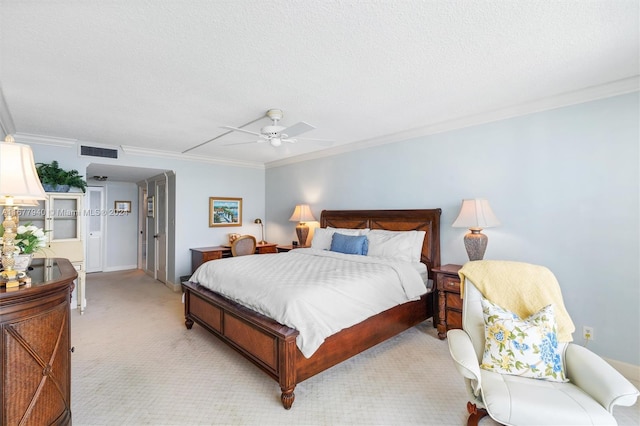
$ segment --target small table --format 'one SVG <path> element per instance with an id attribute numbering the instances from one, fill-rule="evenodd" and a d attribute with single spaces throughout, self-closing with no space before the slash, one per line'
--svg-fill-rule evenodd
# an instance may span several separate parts
<path id="1" fill-rule="evenodd" d="M 435 278 L 438 302 L 437 305 L 438 321 L 437 325 L 438 335 L 440 339 L 446 338 L 446 332 L 451 329 L 458 329 L 462 328 L 462 300 L 460 296 L 460 279 L 457 273 L 463 266 L 454 264 L 448 264 L 432 270 L 435 274 Z"/>
<path id="2" fill-rule="evenodd" d="M 212 260 L 220 259 L 224 257 L 231 257 L 231 246 L 220 245 L 219 246 L 215 246 L 195 248 L 191 248 L 192 269 L 192 273 L 203 263 Z M 256 244 L 256 253 L 258 254 L 277 253 L 278 252 L 276 243 Z"/>

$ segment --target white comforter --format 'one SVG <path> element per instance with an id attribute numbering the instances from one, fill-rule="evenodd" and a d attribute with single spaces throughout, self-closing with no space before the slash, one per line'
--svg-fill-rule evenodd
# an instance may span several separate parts
<path id="1" fill-rule="evenodd" d="M 328 336 L 358 323 L 374 315 L 404 302 L 417 299 L 428 290 L 414 265 L 401 262 L 387 261 L 372 257 L 344 254 L 310 248 L 293 250 L 287 253 L 236 257 L 206 262 L 197 269 L 190 280 L 204 286 L 298 331 L 297 345 L 305 357 L 310 357 Z"/>

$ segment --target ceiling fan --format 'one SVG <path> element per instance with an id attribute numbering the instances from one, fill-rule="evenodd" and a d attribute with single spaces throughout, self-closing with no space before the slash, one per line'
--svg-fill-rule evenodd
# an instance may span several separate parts
<path id="1" fill-rule="evenodd" d="M 241 132 L 253 135 L 258 136 L 257 141 L 236 143 L 226 145 L 237 145 L 253 143 L 260 143 L 269 142 L 270 146 L 277 147 L 281 146 L 283 142 L 288 143 L 295 143 L 301 140 L 307 140 L 330 144 L 332 141 L 324 139 L 300 138 L 295 137 L 316 128 L 305 122 L 300 122 L 291 126 L 287 127 L 277 124 L 283 117 L 283 111 L 279 109 L 271 109 L 266 112 L 266 117 L 272 120 L 272 124 L 262 127 L 259 132 L 250 131 L 239 127 L 225 126 L 221 127 L 233 131 Z"/>

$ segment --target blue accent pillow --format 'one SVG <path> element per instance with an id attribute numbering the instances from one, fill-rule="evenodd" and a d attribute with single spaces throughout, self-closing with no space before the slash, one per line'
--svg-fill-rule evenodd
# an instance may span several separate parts
<path id="1" fill-rule="evenodd" d="M 348 254 L 367 255 L 368 249 L 368 241 L 366 235 L 356 236 L 345 235 L 337 232 L 333 234 L 330 249 L 332 251 Z"/>

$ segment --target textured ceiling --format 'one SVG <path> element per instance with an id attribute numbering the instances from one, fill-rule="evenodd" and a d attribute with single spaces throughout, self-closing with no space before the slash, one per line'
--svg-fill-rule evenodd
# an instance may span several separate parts
<path id="1" fill-rule="evenodd" d="M 566 1 L 340 0 L 295 1 L 291 0 L 120 0 L 98 1 L 72 0 L 0 0 L 0 83 L 4 99 L 3 128 L 13 133 L 77 140 L 92 143 L 180 153 L 227 132 L 220 126 L 238 126 L 262 116 L 270 107 L 284 110 L 283 126 L 305 121 L 318 128 L 302 136 L 335 140 L 332 151 L 346 144 L 361 144 L 381 138 L 391 140 L 400 133 L 506 109 L 613 82 L 637 78 L 639 71 L 639 4 L 637 0 Z M 309 141 L 286 145 L 276 149 L 266 144 L 224 145 L 255 140 L 251 135 L 232 133 L 189 151 L 189 155 L 265 164 L 327 148 Z M 265 118 L 246 128 L 256 130 L 270 122 Z"/>

